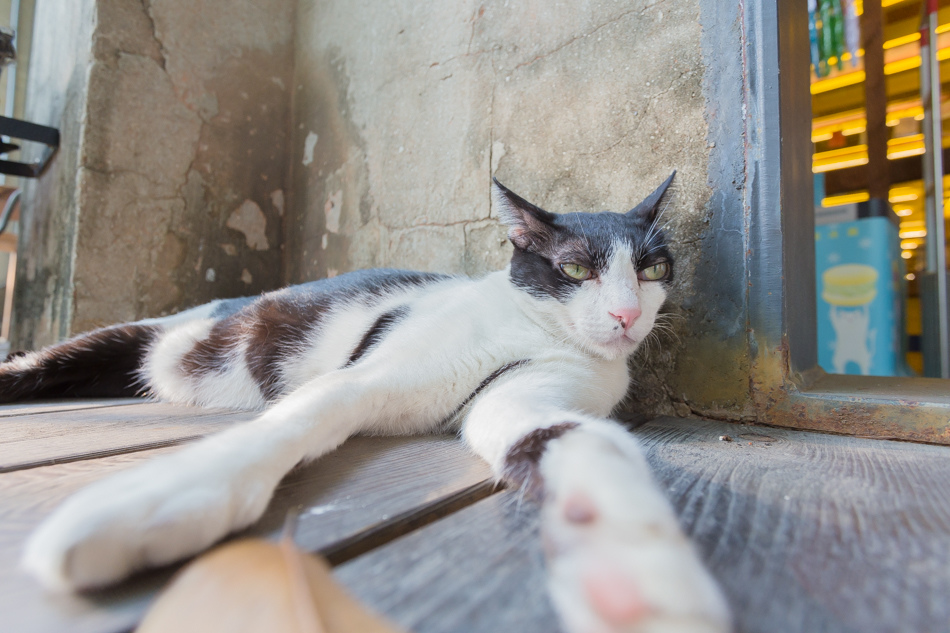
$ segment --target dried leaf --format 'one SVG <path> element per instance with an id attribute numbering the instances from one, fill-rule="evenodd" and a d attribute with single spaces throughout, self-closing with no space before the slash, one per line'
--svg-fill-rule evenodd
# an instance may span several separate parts
<path id="1" fill-rule="evenodd" d="M 401 633 L 398 629 L 368 611 L 347 593 L 333 578 L 328 564 L 321 558 L 300 551 L 289 538 L 284 538 L 279 545 L 257 539 L 240 540 L 223 545 L 197 559 L 178 573 L 152 606 L 137 630 L 141 633 L 274 633 Z"/>

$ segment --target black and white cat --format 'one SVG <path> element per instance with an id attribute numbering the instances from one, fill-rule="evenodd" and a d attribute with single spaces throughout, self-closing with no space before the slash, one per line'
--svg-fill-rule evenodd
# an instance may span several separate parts
<path id="1" fill-rule="evenodd" d="M 86 589 L 113 583 L 140 569 L 189 557 L 261 517 L 280 479 L 300 461 L 318 458 L 357 433 L 406 434 L 453 430 L 509 484 L 542 493 L 542 525 L 547 546 L 550 595 L 569 631 L 727 631 L 731 620 L 722 595 L 680 529 L 669 504 L 657 488 L 635 439 L 608 417 L 628 391 L 628 359 L 652 331 L 673 273 L 673 259 L 658 221 L 672 176 L 629 213 L 548 213 L 494 182 L 493 202 L 515 248 L 509 268 L 478 279 L 392 270 L 361 271 L 269 293 L 255 299 L 221 300 L 172 316 L 101 329 L 0 364 L 0 402 L 36 397 L 148 394 L 165 401 L 261 410 L 260 417 L 87 487 L 63 504 L 31 536 L 22 561 L 49 588 Z"/>

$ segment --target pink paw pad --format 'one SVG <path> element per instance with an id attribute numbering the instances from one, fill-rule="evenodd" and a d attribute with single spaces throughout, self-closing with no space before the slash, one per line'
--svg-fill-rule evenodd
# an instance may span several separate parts
<path id="1" fill-rule="evenodd" d="M 629 578 L 615 569 L 605 565 L 590 570 L 583 576 L 583 584 L 589 603 L 599 616 L 611 624 L 620 625 L 642 618 L 650 613 L 650 608 L 643 598 L 636 584 Z"/>
<path id="2" fill-rule="evenodd" d="M 588 524 L 594 522 L 597 518 L 597 510 L 592 501 L 586 496 L 580 493 L 574 493 L 566 500 L 564 508 L 564 516 L 569 523 L 578 524 Z"/>

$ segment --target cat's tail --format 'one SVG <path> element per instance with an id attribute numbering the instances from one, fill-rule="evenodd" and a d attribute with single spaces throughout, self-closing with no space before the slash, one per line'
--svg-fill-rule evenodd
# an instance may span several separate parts
<path id="1" fill-rule="evenodd" d="M 13 355 L 0 365 L 0 403 L 5 403 L 44 398 L 93 397 L 129 397 L 143 394 L 148 388 L 141 380 L 140 368 L 151 345 L 163 327 L 151 324 L 125 324 L 98 329 L 35 352 Z"/>

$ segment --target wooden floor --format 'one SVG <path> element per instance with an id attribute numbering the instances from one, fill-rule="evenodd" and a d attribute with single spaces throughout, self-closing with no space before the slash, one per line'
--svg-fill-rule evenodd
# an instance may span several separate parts
<path id="1" fill-rule="evenodd" d="M 733 605 L 739 632 L 950 632 L 950 448 L 856 439 L 699 420 L 663 418 L 637 429 L 659 480 Z M 536 507 L 491 484 L 489 470 L 452 437 L 354 438 L 330 456 L 294 471 L 283 481 L 265 517 L 248 532 L 275 537 L 289 508 L 300 508 L 297 542 L 306 549 L 324 552 L 336 564 L 335 573 L 359 598 L 416 633 L 463 631 L 557 632 L 559 627 L 546 597 Z M 112 633 L 132 628 L 172 569 L 145 574 L 112 590 L 85 596 L 48 595 L 16 568 L 20 550 L 28 533 L 66 496 L 92 481 L 175 448 L 179 444 L 249 418 L 246 414 L 119 400 L 0 407 L 0 631 Z"/>

